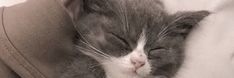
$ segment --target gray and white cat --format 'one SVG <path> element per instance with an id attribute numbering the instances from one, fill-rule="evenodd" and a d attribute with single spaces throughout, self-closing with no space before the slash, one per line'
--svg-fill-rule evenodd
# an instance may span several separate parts
<path id="1" fill-rule="evenodd" d="M 183 61 L 184 55 L 183 49 L 185 40 L 190 31 L 195 25 L 210 13 L 206 11 L 186 12 L 180 12 L 173 14 L 167 14 L 159 0 L 85 0 L 81 1 L 75 0 L 68 0 L 66 6 L 69 13 L 72 17 L 78 33 L 76 44 L 78 50 L 77 55 L 72 63 L 63 74 L 62 78 L 170 78 L 174 76 L 180 67 Z M 75 2 L 79 2 L 76 4 L 81 4 L 76 6 Z M 79 14 L 77 10 L 80 10 Z"/>

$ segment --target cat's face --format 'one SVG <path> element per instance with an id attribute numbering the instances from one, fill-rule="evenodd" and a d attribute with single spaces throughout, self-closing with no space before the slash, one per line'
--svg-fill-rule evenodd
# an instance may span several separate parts
<path id="1" fill-rule="evenodd" d="M 172 15 L 165 13 L 162 7 L 158 1 L 150 0 L 84 0 L 83 8 L 81 14 L 74 16 L 79 16 L 79 19 L 74 19 L 78 31 L 80 35 L 77 44 L 78 49 L 85 54 L 98 61 L 102 66 L 108 78 L 142 78 L 151 76 L 156 77 L 170 77 L 174 75 L 180 66 L 183 60 L 183 46 L 185 39 L 187 35 L 196 24 L 204 17 L 208 15 L 208 12 L 204 11 L 194 12 L 183 12 Z"/>

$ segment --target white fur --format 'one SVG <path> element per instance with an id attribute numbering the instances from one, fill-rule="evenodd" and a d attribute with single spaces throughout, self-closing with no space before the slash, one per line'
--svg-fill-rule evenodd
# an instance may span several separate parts
<path id="1" fill-rule="evenodd" d="M 187 44 L 186 50 L 185 61 L 175 78 L 234 78 L 234 4 L 233 6 L 234 2 L 230 0 L 220 6 L 221 7 L 216 8 L 215 12 L 209 16 L 202 22 L 200 24 L 199 28 L 196 30 L 191 34 Z"/>
<path id="2" fill-rule="evenodd" d="M 113 57 L 113 58 L 104 62 L 103 61 L 103 66 L 106 72 L 107 78 L 142 78 L 146 76 L 150 73 L 151 69 L 149 62 L 148 62 L 146 54 L 144 52 L 145 40 L 146 42 L 144 34 L 139 38 L 138 42 L 137 47 L 130 53 L 129 54 L 122 57 L 116 58 Z M 142 55 L 141 60 L 145 60 L 145 62 L 146 62 L 144 66 L 136 70 L 137 74 L 132 71 L 135 69 L 135 68 L 133 64 L 132 64 L 130 59 L 136 57 L 137 59 L 139 55 Z"/>

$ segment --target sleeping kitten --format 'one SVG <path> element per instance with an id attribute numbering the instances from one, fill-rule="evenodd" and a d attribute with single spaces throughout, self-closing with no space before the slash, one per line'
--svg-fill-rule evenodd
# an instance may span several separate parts
<path id="1" fill-rule="evenodd" d="M 179 12 L 175 14 L 171 15 L 165 12 L 161 3 L 157 0 L 83 0 L 81 5 L 74 6 L 74 2 L 78 2 L 79 5 L 79 1 L 75 0 L 68 0 L 66 7 L 69 13 L 72 17 L 78 33 L 79 33 L 78 38 L 76 44 L 77 50 L 78 48 L 77 56 L 72 64 L 67 69 L 61 78 L 169 78 L 175 75 L 180 66 L 183 61 L 184 56 L 183 49 L 183 45 L 188 34 L 195 25 L 206 16 L 209 14 L 207 11 L 187 12 Z M 77 10 L 81 10 L 79 14 Z M 70 3 L 73 6 L 69 6 Z"/>

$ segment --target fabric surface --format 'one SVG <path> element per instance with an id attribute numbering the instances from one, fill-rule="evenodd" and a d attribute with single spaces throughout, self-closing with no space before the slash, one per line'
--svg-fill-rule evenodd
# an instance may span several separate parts
<path id="1" fill-rule="evenodd" d="M 9 66 L 9 72 L 11 68 L 15 72 L 21 77 L 24 78 L 58 78 L 60 74 L 63 70 L 63 67 L 71 61 L 69 58 L 74 54 L 76 50 L 74 46 L 73 47 L 75 36 L 76 36 L 76 32 L 73 25 L 71 20 L 68 15 L 58 2 L 54 0 L 29 0 L 28 2 L 10 7 L 5 8 L 1 9 L 0 34 L 0 58 L 5 64 L 5 65 Z"/>
<path id="2" fill-rule="evenodd" d="M 8 67 L 0 60 L 0 77 L 3 78 L 20 78 L 17 74 Z"/>

